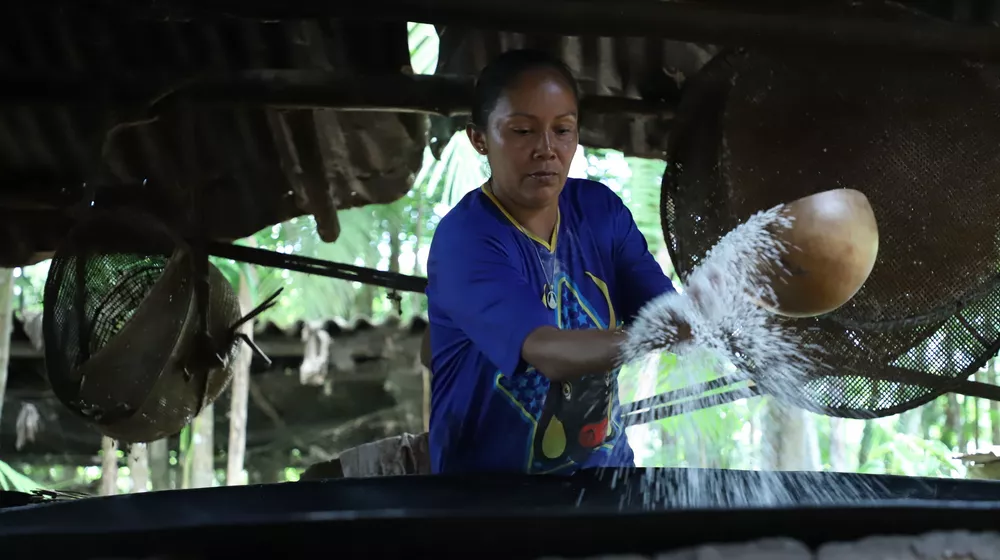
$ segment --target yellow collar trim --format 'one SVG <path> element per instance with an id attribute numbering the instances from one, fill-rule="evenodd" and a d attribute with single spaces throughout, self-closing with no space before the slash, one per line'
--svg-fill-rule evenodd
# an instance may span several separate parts
<path id="1" fill-rule="evenodd" d="M 561 213 L 557 208 L 557 217 L 550 241 L 547 242 L 529 231 L 520 224 L 504 207 L 491 191 L 484 184 L 480 187 L 482 192 L 490 199 L 510 222 L 528 238 L 540 244 L 553 254 L 556 248 L 561 221 Z"/>

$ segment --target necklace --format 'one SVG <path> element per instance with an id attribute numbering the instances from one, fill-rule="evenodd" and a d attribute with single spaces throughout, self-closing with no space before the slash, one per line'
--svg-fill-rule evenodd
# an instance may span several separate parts
<path id="1" fill-rule="evenodd" d="M 549 310 L 555 310 L 557 306 L 554 283 L 554 264 L 555 254 L 551 253 L 551 259 L 550 266 L 546 267 L 539 252 L 539 247 L 533 243 L 535 253 L 547 281 L 543 284 L 542 291 L 542 302 Z M 484 190 L 493 197 L 495 201 L 500 208 L 522 233 L 529 235 L 527 231 L 511 216 L 506 211 L 495 197 L 492 186 L 492 177 L 484 186 Z M 559 221 L 557 217 L 555 228 L 559 228 Z"/>
<path id="2" fill-rule="evenodd" d="M 557 306 L 557 302 L 554 287 L 554 262 L 548 268 L 543 262 L 538 247 L 535 247 L 535 254 L 548 282 L 543 284 L 542 291 L 542 300 L 544 305 L 551 310 L 555 310 Z M 555 255 L 550 255 L 554 261 Z"/>

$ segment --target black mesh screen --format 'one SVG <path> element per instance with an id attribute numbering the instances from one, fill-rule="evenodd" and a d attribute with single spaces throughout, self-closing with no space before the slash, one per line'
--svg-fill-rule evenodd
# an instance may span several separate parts
<path id="1" fill-rule="evenodd" d="M 779 319 L 801 330 L 805 342 L 822 346 L 831 371 L 808 382 L 807 405 L 828 414 L 843 416 L 889 415 L 920 405 L 947 390 L 948 381 L 967 378 L 996 353 L 1000 338 L 1000 257 L 996 220 L 1000 213 L 1000 79 L 996 69 L 955 59 L 850 54 L 744 51 L 721 54 L 689 81 L 679 110 L 663 187 L 661 209 L 665 236 L 679 273 L 684 276 L 725 233 L 757 211 L 821 191 L 846 187 L 864 192 L 873 205 L 880 232 L 879 256 L 869 281 L 851 302 L 827 317 L 804 320 Z M 926 374 L 947 383 L 904 382 Z"/>
<path id="2" fill-rule="evenodd" d="M 144 214 L 118 211 L 97 213 L 77 226 L 54 255 L 46 283 L 43 327 L 48 378 L 59 400 L 108 436 L 124 442 L 151 442 L 176 433 L 222 392 L 231 378 L 233 361 L 238 350 L 232 330 L 241 317 L 239 299 L 222 273 L 208 262 L 196 258 L 187 244 L 165 225 Z M 204 286 L 204 300 L 195 294 Z M 200 283 L 202 271 L 207 274 L 206 283 Z"/>
<path id="3" fill-rule="evenodd" d="M 54 298 L 49 305 L 51 320 L 45 323 L 46 335 L 62 352 L 53 355 L 49 368 L 57 368 L 67 377 L 106 345 L 126 324 L 166 268 L 166 257 L 115 253 L 83 258 L 74 256 L 53 260 L 49 275 L 54 287 Z"/>
<path id="4" fill-rule="evenodd" d="M 63 403 L 86 418 L 104 424 L 119 422 L 135 413 L 143 404 L 174 352 L 189 314 L 190 283 L 184 261 L 170 260 L 175 240 L 163 227 L 128 214 L 101 214 L 77 226 L 53 257 L 45 286 L 43 327 L 47 375 L 54 392 Z"/>

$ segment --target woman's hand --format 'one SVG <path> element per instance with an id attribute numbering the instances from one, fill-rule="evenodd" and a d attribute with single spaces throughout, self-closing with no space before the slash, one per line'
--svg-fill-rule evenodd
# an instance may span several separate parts
<path id="1" fill-rule="evenodd" d="M 705 318 L 710 319 L 726 311 L 725 307 L 729 304 L 726 279 L 723 273 L 719 268 L 709 266 L 703 268 L 689 278 L 690 283 L 686 286 L 684 295 L 689 299 L 694 310 Z"/>
<path id="2" fill-rule="evenodd" d="M 653 299 L 644 306 L 627 330 L 627 339 L 621 347 L 621 361 L 628 363 L 650 354 L 666 351 L 674 351 L 694 338 L 693 324 L 710 323 L 725 313 L 729 304 L 727 280 L 721 269 L 713 268 L 708 269 L 702 268 L 690 277 L 683 293 L 670 292 Z"/>

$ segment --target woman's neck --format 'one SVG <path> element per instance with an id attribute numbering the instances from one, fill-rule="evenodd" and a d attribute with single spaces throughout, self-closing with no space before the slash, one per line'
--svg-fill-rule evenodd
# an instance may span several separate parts
<path id="1" fill-rule="evenodd" d="M 528 208 L 520 206 L 499 192 L 494 187 L 491 179 L 486 186 L 497 200 L 501 203 L 509 215 L 514 218 L 522 228 L 540 239 L 548 241 L 552 236 L 558 220 L 558 202 L 541 208 Z"/>

